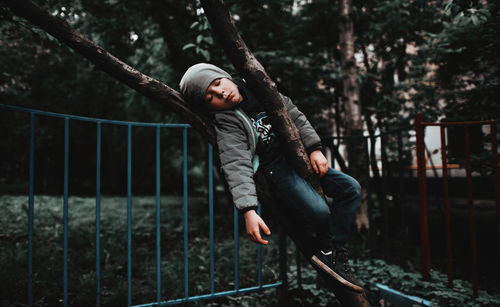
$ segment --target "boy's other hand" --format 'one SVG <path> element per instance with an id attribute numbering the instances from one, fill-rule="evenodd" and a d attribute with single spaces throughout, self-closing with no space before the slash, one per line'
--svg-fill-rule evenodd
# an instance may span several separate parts
<path id="1" fill-rule="evenodd" d="M 265 245 L 269 244 L 267 240 L 263 240 L 260 233 L 260 229 L 262 229 L 266 235 L 270 235 L 271 233 L 269 229 L 261 217 L 257 214 L 255 210 L 250 210 L 244 213 L 246 231 L 249 236 L 250 240 Z"/>
<path id="2" fill-rule="evenodd" d="M 311 164 L 315 173 L 319 175 L 319 177 L 323 177 L 327 172 L 329 168 L 327 159 L 326 158 L 322 153 L 320 150 L 316 150 L 312 152 L 311 151 L 310 158 Z"/>

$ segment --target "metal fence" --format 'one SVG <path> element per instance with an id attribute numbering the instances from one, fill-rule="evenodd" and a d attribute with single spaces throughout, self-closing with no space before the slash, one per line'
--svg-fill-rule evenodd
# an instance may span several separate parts
<path id="1" fill-rule="evenodd" d="M 361 143 L 364 150 L 358 158 L 364 162 L 364 169 L 360 172 L 366 172 L 367 181 L 362 185 L 368 196 L 368 206 L 372 211 L 374 207 L 380 208 L 383 228 L 381 230 L 385 240 L 395 232 L 407 238 L 407 213 L 405 207 L 409 193 L 412 189 L 409 172 L 410 167 L 408 165 L 411 145 L 408 141 L 410 127 L 401 127 L 378 132 L 373 131 L 369 135 L 359 136 L 334 136 L 323 139 L 323 144 L 330 149 L 332 167 L 336 167 L 349 174 L 352 169 L 348 164 L 342 149 L 355 146 Z M 398 210 L 397 219 L 398 231 L 388 229 L 390 208 Z M 377 202 L 376 207 L 373 200 Z"/>
<path id="2" fill-rule="evenodd" d="M 364 161 L 368 179 L 364 186 L 368 199 L 368 208 L 372 233 L 375 225 L 383 240 L 379 246 L 371 246 L 371 252 L 382 250 L 382 258 L 390 258 L 386 244 L 390 241 L 402 240 L 405 244 L 405 248 L 419 254 L 422 275 L 425 279 L 430 280 L 431 244 L 429 238 L 433 239 L 435 268 L 440 268 L 448 274 L 448 285 L 453 288 L 453 260 L 461 266 L 454 272 L 461 277 L 468 276 L 468 262 L 471 266 L 470 272 L 473 294 L 478 295 L 479 271 L 488 276 L 482 276 L 486 282 L 493 277 L 492 271 L 488 266 L 495 256 L 478 253 L 478 240 L 491 251 L 493 236 L 497 238 L 498 249 L 500 253 L 500 181 L 497 135 L 497 126 L 500 121 L 488 121 L 433 123 L 424 122 L 420 114 L 416 119 L 416 126 L 414 130 L 410 127 L 388 130 L 357 137 L 339 136 L 325 138 L 324 143 L 331 151 L 331 158 L 342 171 L 349 172 L 349 167 L 342 150 L 349 146 L 363 144 L 364 150 L 358 158 Z M 472 126 L 488 126 L 489 130 L 488 145 L 484 151 L 489 151 L 489 157 L 476 152 L 477 159 L 490 160 L 487 164 L 491 169 L 487 176 L 472 176 L 471 149 L 473 142 L 483 148 L 482 140 L 484 132 L 480 131 L 475 141 L 470 130 Z M 474 199 L 480 197 L 488 202 L 482 214 L 488 214 L 487 224 L 483 225 L 481 234 L 488 233 L 488 238 L 482 237 L 477 239 L 474 208 Z M 452 252 L 452 233 L 456 237 L 462 233 L 464 228 L 468 228 L 469 244 L 465 249 L 461 246 L 461 253 Z M 450 198 L 452 203 L 466 201 L 468 218 L 466 224 L 455 225 L 452 232 L 451 224 L 459 219 L 457 211 L 461 209 L 450 206 Z M 440 147 L 430 147 L 438 144 L 425 144 L 424 129 L 430 126 L 438 126 L 441 131 L 428 136 L 436 143 L 435 136 L 440 143 Z M 446 143 L 447 138 L 446 131 L 449 126 L 458 127 L 452 136 L 454 144 Z M 491 228 L 492 222 L 491 203 L 496 203 L 496 227 Z M 485 268 L 481 271 L 478 266 L 479 259 L 484 260 Z M 432 203 L 432 212 L 427 211 L 428 196 Z M 441 163 L 432 160 L 440 154 Z M 452 179 L 449 168 L 454 170 L 455 175 Z M 431 216 L 433 223 L 429 224 Z M 374 208 L 379 212 L 373 213 Z M 450 214 L 453 209 L 455 215 Z"/>
<path id="3" fill-rule="evenodd" d="M 63 204 L 63 274 L 62 279 L 63 297 L 62 304 L 68 306 L 68 251 L 68 195 L 69 161 L 70 154 L 69 145 L 69 132 L 70 122 L 79 121 L 94 123 L 97 127 L 96 144 L 96 173 L 95 212 L 96 216 L 95 225 L 96 234 L 95 241 L 96 306 L 101 306 L 101 247 L 100 243 L 101 201 L 101 131 L 102 125 L 115 125 L 127 127 L 127 226 L 127 306 L 162 306 L 207 299 L 279 287 L 283 289 L 282 293 L 286 292 L 286 266 L 280 266 L 280 274 L 279 279 L 272 283 L 264 284 L 262 278 L 262 246 L 258 246 L 257 270 L 258 274 L 257 285 L 244 288 L 240 288 L 239 281 L 239 246 L 238 213 L 235 208 L 233 224 L 235 245 L 234 250 L 234 289 L 216 292 L 214 286 L 214 222 L 213 210 L 214 204 L 213 151 L 212 146 L 208 145 L 208 186 L 210 262 L 210 292 L 202 295 L 191 296 L 189 292 L 188 226 L 188 133 L 190 126 L 186 124 L 153 123 L 121 121 L 86 117 L 55 113 L 20 107 L 0 104 L 0 108 L 12 112 L 25 112 L 29 114 L 30 121 L 29 144 L 29 188 L 28 225 L 27 302 L 28 306 L 33 306 L 33 234 L 34 230 L 33 223 L 34 216 L 35 140 L 36 135 L 35 118 L 41 116 L 52 118 L 60 118 L 64 120 L 64 181 Z M 156 301 L 152 302 L 133 305 L 132 298 L 133 289 L 132 284 L 132 197 L 132 132 L 134 127 L 150 127 L 156 129 L 156 142 L 155 146 L 156 156 L 156 250 Z M 183 175 L 184 269 L 184 297 L 165 301 L 161 294 L 162 276 L 160 244 L 161 238 L 160 201 L 161 197 L 160 184 L 161 179 L 160 166 L 160 135 L 162 129 L 182 129 Z M 280 264 L 286 257 L 286 244 L 280 244 Z"/>
<path id="4" fill-rule="evenodd" d="M 421 239 L 422 261 L 422 274 L 426 279 L 430 279 L 430 251 L 428 223 L 427 204 L 426 166 L 425 155 L 425 146 L 424 137 L 425 127 L 434 126 L 440 126 L 440 132 L 443 190 L 445 221 L 446 245 L 448 280 L 449 287 L 453 287 L 453 256 L 451 242 L 450 209 L 448 178 L 448 166 L 446 129 L 450 127 L 463 127 L 463 147 L 465 155 L 466 185 L 466 192 L 468 208 L 469 232 L 472 272 L 472 278 L 473 292 L 474 296 L 478 296 L 478 262 L 474 205 L 472 181 L 471 152 L 471 138 L 469 130 L 471 126 L 489 126 L 490 130 L 491 144 L 491 165 L 493 174 L 492 178 L 493 180 L 492 187 L 495 191 L 496 202 L 496 206 L 498 249 L 500 254 L 500 184 L 498 151 L 497 138 L 497 126 L 500 122 L 499 120 L 483 121 L 455 122 L 423 122 L 423 114 L 417 114 L 415 118 L 415 125 L 417 145 L 417 153 L 419 196 Z"/>

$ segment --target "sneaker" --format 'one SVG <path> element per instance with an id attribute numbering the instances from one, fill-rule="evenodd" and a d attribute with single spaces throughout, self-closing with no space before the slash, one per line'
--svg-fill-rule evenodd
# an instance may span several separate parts
<path id="1" fill-rule="evenodd" d="M 326 252 L 321 250 L 312 256 L 311 260 L 312 264 L 322 271 L 326 273 L 341 283 L 345 286 L 357 292 L 362 292 L 363 290 L 362 286 L 360 282 L 356 280 L 350 267 L 348 261 L 348 252 L 346 248 L 342 247 L 343 248 L 339 248 L 327 251 Z"/>

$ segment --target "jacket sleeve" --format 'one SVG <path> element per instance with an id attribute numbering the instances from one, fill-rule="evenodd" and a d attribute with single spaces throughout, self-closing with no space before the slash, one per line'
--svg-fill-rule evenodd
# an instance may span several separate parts
<path id="1" fill-rule="evenodd" d="M 300 133 L 302 141 L 307 152 L 309 154 L 315 150 L 322 149 L 322 145 L 321 140 L 315 130 L 307 119 L 305 115 L 295 106 L 289 97 L 282 95 L 282 97 L 284 100 L 291 117 Z"/>
<path id="2" fill-rule="evenodd" d="M 243 211 L 258 207 L 256 189 L 253 177 L 252 155 L 247 134 L 242 122 L 238 120 L 235 116 L 224 114 L 216 114 L 215 126 L 220 160 L 223 173 L 227 183 L 235 205 L 238 210 Z"/>

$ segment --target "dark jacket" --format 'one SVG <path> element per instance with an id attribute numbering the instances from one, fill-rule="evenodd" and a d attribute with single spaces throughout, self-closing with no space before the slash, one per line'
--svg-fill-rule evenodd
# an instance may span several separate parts
<path id="1" fill-rule="evenodd" d="M 258 157 L 255 153 L 258 141 L 257 134 L 251 120 L 240 107 L 234 109 L 219 111 L 213 113 L 216 130 L 217 141 L 222 170 L 229 187 L 235 205 L 238 210 L 244 210 L 257 207 L 257 194 L 253 176 L 258 167 Z M 316 148 L 320 148 L 321 144 L 321 140 L 303 113 L 299 111 L 289 98 L 282 95 L 291 117 L 300 132 L 302 141 L 306 149 Z"/>

